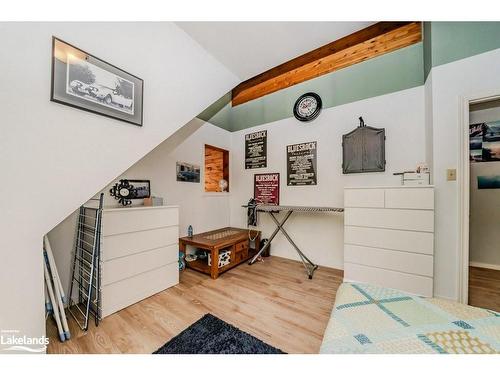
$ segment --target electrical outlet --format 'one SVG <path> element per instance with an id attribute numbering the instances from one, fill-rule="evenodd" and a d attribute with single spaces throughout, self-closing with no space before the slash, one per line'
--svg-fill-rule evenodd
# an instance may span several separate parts
<path id="1" fill-rule="evenodd" d="M 456 179 L 456 169 L 447 169 L 447 181 L 455 181 Z"/>

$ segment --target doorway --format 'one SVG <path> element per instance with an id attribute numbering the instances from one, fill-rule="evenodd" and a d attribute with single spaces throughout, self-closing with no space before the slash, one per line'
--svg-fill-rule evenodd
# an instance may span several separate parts
<path id="1" fill-rule="evenodd" d="M 462 217 L 463 221 L 462 230 L 462 302 L 479 307 L 500 311 L 500 179 L 500 96 L 491 96 L 480 99 L 467 100 L 464 106 L 464 126 L 466 133 L 464 138 L 461 193 L 462 201 Z"/>

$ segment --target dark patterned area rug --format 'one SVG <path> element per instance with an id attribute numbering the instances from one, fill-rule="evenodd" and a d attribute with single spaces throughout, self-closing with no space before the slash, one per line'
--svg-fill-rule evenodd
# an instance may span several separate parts
<path id="1" fill-rule="evenodd" d="M 242 331 L 210 314 L 207 314 L 190 326 L 153 353 L 154 354 L 287 354 L 280 350 L 269 345 L 249 334 Z"/>

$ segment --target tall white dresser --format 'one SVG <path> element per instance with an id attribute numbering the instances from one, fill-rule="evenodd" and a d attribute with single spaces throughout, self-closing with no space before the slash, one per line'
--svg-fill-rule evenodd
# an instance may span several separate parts
<path id="1" fill-rule="evenodd" d="M 344 188 L 344 281 L 364 282 L 400 290 L 427 297 L 433 295 L 434 221 L 434 186 L 425 186 L 365 187 Z"/>
<path id="2" fill-rule="evenodd" d="M 177 284 L 179 280 L 178 257 L 179 213 L 178 206 L 168 206 L 146 207 L 133 207 L 104 209 L 102 215 L 101 256 L 102 318 L 152 295 Z"/>

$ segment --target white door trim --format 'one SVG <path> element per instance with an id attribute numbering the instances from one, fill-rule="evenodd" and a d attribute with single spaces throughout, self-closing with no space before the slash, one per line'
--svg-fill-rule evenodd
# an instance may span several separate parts
<path id="1" fill-rule="evenodd" d="M 469 143 L 469 108 L 470 104 L 483 102 L 498 99 L 500 98 L 500 89 L 464 96 L 460 97 L 460 112 L 459 116 L 460 120 L 459 133 L 459 148 L 458 169 L 457 173 L 458 181 L 459 234 L 459 244 L 458 281 L 459 301 L 464 304 L 468 303 L 469 262 L 469 212 L 470 188 Z"/>

